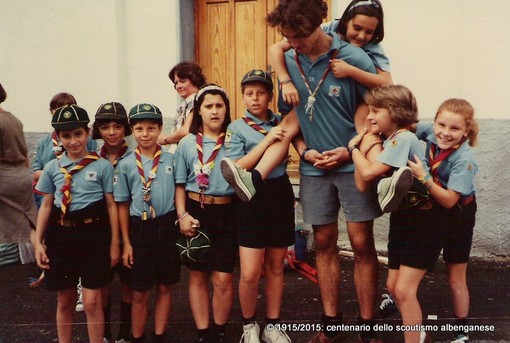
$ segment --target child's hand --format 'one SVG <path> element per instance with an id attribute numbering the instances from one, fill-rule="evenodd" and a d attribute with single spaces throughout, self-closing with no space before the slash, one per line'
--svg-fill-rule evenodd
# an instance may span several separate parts
<path id="1" fill-rule="evenodd" d="M 130 269 L 131 269 L 133 264 L 134 264 L 133 249 L 131 244 L 126 244 L 128 243 L 124 242 L 124 248 L 122 257 L 123 263 L 124 266 Z"/>
<path id="2" fill-rule="evenodd" d="M 336 78 L 343 78 L 350 77 L 351 75 L 352 66 L 343 60 L 339 59 L 332 59 L 334 60 L 330 60 L 330 64 L 331 70 L 333 74 Z"/>
<path id="3" fill-rule="evenodd" d="M 268 141 L 268 145 L 270 145 L 274 143 L 276 141 L 282 141 L 285 136 L 286 130 L 284 130 L 281 126 L 277 126 L 272 128 L 271 129 L 266 136 L 266 138 Z"/>
<path id="4" fill-rule="evenodd" d="M 414 162 L 410 160 L 408 161 L 408 165 L 411 169 L 413 173 L 417 178 L 421 178 L 425 177 L 427 173 L 425 171 L 423 164 L 417 155 L 415 153 L 414 158 Z"/>
<path id="5" fill-rule="evenodd" d="M 190 215 L 187 215 L 186 217 L 179 221 L 180 232 L 185 236 L 192 237 L 196 235 L 196 232 L 200 225 L 199 221 Z"/>
<path id="6" fill-rule="evenodd" d="M 375 134 L 370 133 L 366 133 L 368 134 L 365 134 L 359 145 L 360 149 L 360 151 L 364 156 L 370 151 L 372 147 L 378 144 L 382 144 L 382 140 L 380 136 Z"/>
<path id="7" fill-rule="evenodd" d="M 46 247 L 41 243 L 37 243 L 35 246 L 35 258 L 38 266 L 42 269 L 50 269 L 49 260 L 49 259 L 46 254 Z"/>
<path id="8" fill-rule="evenodd" d="M 300 103 L 298 92 L 296 88 L 292 82 L 288 82 L 290 83 L 286 83 L 281 86 L 282 96 L 283 100 L 288 104 L 292 105 L 293 106 L 298 106 Z"/>
<path id="9" fill-rule="evenodd" d="M 360 146 L 359 145 L 363 139 L 363 138 L 367 132 L 367 129 L 363 129 L 363 131 L 357 135 L 355 136 L 349 141 L 348 146 L 350 148 L 356 145 Z"/>
<path id="10" fill-rule="evenodd" d="M 121 260 L 121 256 L 120 247 L 118 244 L 114 244 L 110 246 L 111 268 L 117 265 Z"/>

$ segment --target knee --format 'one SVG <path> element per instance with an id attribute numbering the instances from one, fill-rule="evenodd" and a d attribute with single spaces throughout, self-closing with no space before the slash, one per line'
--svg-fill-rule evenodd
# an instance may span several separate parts
<path id="1" fill-rule="evenodd" d="M 240 282 L 244 284 L 246 286 L 250 288 L 257 288 L 260 280 L 260 274 L 252 273 L 242 273 L 240 278 Z"/>
<path id="2" fill-rule="evenodd" d="M 214 292 L 217 292 L 221 294 L 229 293 L 233 291 L 233 285 L 232 280 L 228 279 L 219 279 L 213 281 Z"/>
<path id="3" fill-rule="evenodd" d="M 148 291 L 146 292 L 133 291 L 132 300 L 133 304 L 141 304 L 147 301 L 148 297 Z"/>
<path id="4" fill-rule="evenodd" d="M 408 287 L 406 285 L 400 284 L 397 283 L 394 287 L 393 294 L 398 304 L 401 304 L 406 302 L 415 297 L 415 295 L 413 291 Z"/>
<path id="5" fill-rule="evenodd" d="M 333 254 L 338 252 L 337 241 L 338 237 L 337 235 L 321 233 L 315 233 L 314 238 L 314 246 L 316 253 L 324 253 Z"/>
<path id="6" fill-rule="evenodd" d="M 84 309 L 86 313 L 95 313 L 100 310 L 102 311 L 102 306 L 100 306 L 101 302 L 100 302 L 98 297 L 97 296 L 93 296 L 86 299 L 84 299 L 83 303 Z"/>

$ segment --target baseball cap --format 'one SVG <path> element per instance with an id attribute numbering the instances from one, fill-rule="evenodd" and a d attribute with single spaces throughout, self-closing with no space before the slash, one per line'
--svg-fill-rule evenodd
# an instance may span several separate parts
<path id="1" fill-rule="evenodd" d="M 242 85 L 249 83 L 256 82 L 260 82 L 266 84 L 270 86 L 271 90 L 273 89 L 273 83 L 270 72 L 268 72 L 261 70 L 255 69 L 247 72 L 243 77 L 241 84 Z"/>
<path id="2" fill-rule="evenodd" d="M 60 130 L 66 130 L 78 128 L 88 124 L 90 121 L 86 110 L 76 105 L 68 105 L 57 108 L 54 114 L 53 113 L 51 124 L 53 128 Z"/>
<path id="3" fill-rule="evenodd" d="M 157 106 L 151 104 L 145 103 L 135 105 L 130 111 L 129 114 L 129 120 L 150 119 L 162 120 L 162 114 L 160 110 Z"/>

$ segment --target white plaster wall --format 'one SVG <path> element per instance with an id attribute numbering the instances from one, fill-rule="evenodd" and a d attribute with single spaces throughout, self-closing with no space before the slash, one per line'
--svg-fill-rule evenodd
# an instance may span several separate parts
<path id="1" fill-rule="evenodd" d="M 148 1 L 138 0 L 122 1 L 106 0 L 48 0 L 44 1 L 30 0 L 0 0 L 0 25 L 0 79 L 8 93 L 8 98 L 3 107 L 13 112 L 23 121 L 26 131 L 50 131 L 48 106 L 52 96 L 61 91 L 67 91 L 75 96 L 79 104 L 87 110 L 92 118 L 101 103 L 113 100 L 122 102 L 127 109 L 139 102 L 150 102 L 158 105 L 166 116 L 174 114 L 178 99 L 167 76 L 169 69 L 180 60 L 179 39 L 178 1 L 152 0 Z"/>

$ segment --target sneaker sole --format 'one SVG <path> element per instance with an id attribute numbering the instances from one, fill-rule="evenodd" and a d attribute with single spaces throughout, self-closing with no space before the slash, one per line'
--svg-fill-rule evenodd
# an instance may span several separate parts
<path id="1" fill-rule="evenodd" d="M 222 159 L 220 162 L 220 168 L 223 176 L 229 185 L 233 188 L 236 195 L 241 201 L 245 202 L 249 202 L 253 196 L 247 188 L 243 184 L 234 164 L 235 163 L 228 159 Z"/>
<path id="2" fill-rule="evenodd" d="M 394 211 L 399 208 L 398 207 L 401 201 L 404 197 L 408 190 L 411 188 L 413 180 L 413 174 L 410 168 L 401 168 L 395 172 L 395 174 L 392 179 L 388 192 L 385 198 L 381 201 L 380 205 L 382 210 L 387 213 Z"/>

